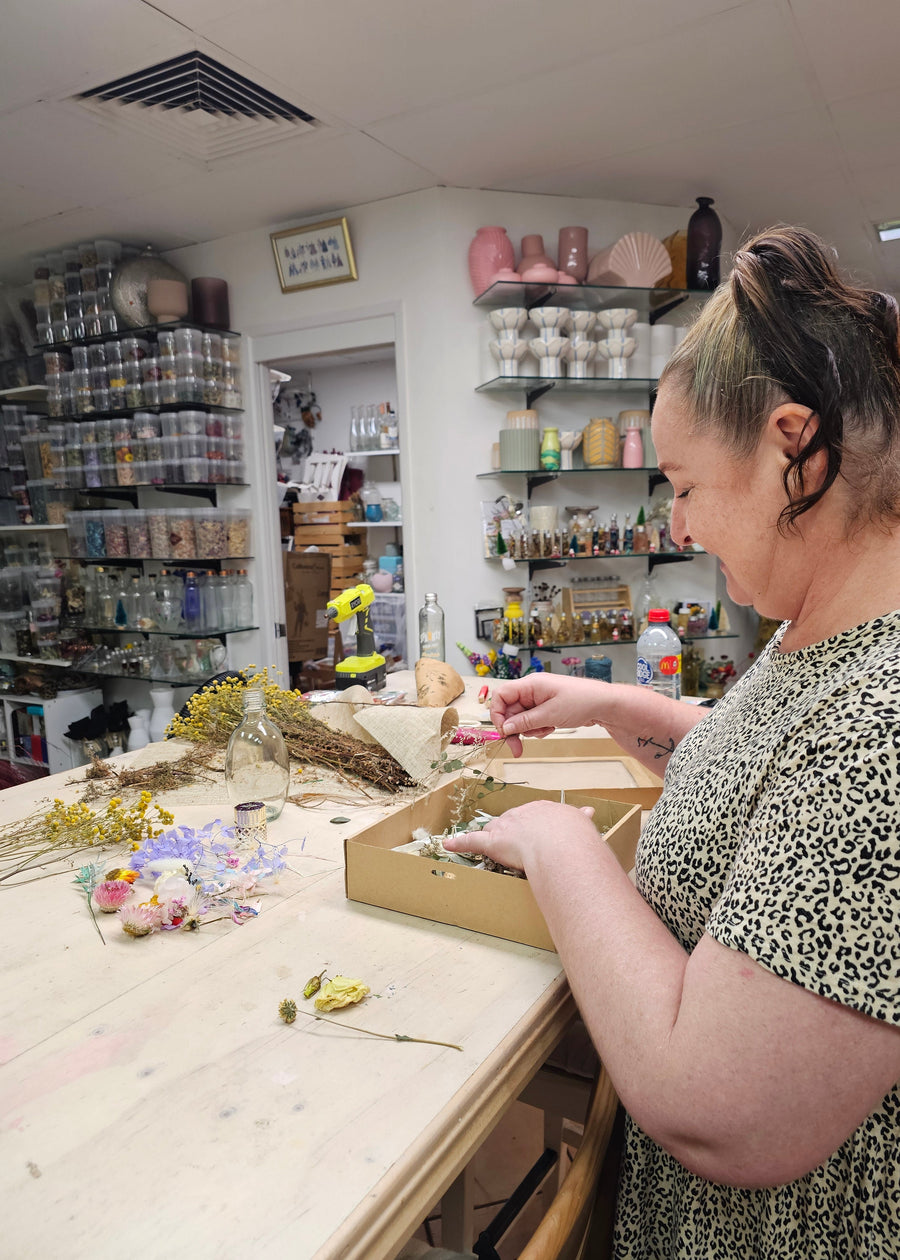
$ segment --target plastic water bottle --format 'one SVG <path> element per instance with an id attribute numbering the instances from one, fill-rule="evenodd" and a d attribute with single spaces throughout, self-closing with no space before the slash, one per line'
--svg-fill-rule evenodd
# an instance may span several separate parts
<path id="1" fill-rule="evenodd" d="M 681 695 L 682 643 L 669 624 L 670 617 L 667 609 L 654 608 L 649 611 L 647 628 L 637 641 L 637 684 L 650 687 L 661 694 L 679 700 Z"/>
<path id="2" fill-rule="evenodd" d="M 445 660 L 444 625 L 444 614 L 437 602 L 437 595 L 433 593 L 425 593 L 425 604 L 420 608 L 418 616 L 419 644 L 419 657 Z"/>

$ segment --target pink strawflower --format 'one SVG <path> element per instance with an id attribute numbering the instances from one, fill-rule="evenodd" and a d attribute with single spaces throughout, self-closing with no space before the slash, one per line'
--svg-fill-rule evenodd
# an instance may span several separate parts
<path id="1" fill-rule="evenodd" d="M 118 913 L 122 929 L 127 934 L 133 937 L 141 937 L 149 934 L 161 926 L 163 916 L 159 906 L 137 905 L 122 906 Z"/>
<path id="2" fill-rule="evenodd" d="M 113 913 L 120 909 L 131 894 L 132 888 L 130 881 L 122 879 L 113 879 L 100 882 L 94 890 L 92 896 L 92 903 L 95 909 L 105 913 Z"/>

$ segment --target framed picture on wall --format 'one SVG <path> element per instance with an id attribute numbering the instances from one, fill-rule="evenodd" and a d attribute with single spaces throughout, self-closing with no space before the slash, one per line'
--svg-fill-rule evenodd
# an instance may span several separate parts
<path id="1" fill-rule="evenodd" d="M 337 218 L 275 233 L 270 236 L 275 257 L 282 292 L 291 292 L 308 288 L 357 280 L 358 276 L 346 218 Z"/>

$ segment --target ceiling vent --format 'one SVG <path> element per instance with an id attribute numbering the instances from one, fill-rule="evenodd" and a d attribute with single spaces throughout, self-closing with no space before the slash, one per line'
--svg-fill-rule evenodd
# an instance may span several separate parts
<path id="1" fill-rule="evenodd" d="M 127 126 L 190 157 L 208 162 L 312 131 L 319 123 L 313 116 L 202 53 L 194 51 L 78 94 L 77 103 L 108 121 Z"/>

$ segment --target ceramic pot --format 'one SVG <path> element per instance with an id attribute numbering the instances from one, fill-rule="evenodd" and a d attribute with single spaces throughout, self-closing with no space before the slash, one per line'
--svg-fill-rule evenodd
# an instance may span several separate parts
<path id="1" fill-rule="evenodd" d="M 720 278 L 719 256 L 722 238 L 721 222 L 712 207 L 714 199 L 706 197 L 697 197 L 698 208 L 692 215 L 688 224 L 686 250 L 686 280 L 690 289 L 710 290 L 716 288 Z"/>
<path id="2" fill-rule="evenodd" d="M 163 278 L 149 280 L 147 294 L 147 304 L 150 312 L 158 323 L 176 322 L 185 318 L 189 308 L 187 284 L 182 281 Z"/>
<path id="3" fill-rule="evenodd" d="M 583 442 L 583 457 L 585 465 L 589 467 L 614 467 L 618 465 L 620 440 L 618 431 L 611 418 L 592 418 L 584 431 Z"/>
<path id="4" fill-rule="evenodd" d="M 588 264 L 587 250 L 588 240 L 588 228 L 569 225 L 560 229 L 559 236 L 559 255 L 558 266 L 560 271 L 573 277 L 578 283 L 583 282 L 587 274 Z"/>
<path id="5" fill-rule="evenodd" d="M 515 270 L 515 256 L 513 246 L 507 235 L 505 228 L 498 226 L 485 226 L 478 229 L 469 247 L 468 256 L 469 273 L 473 289 L 476 296 L 484 292 L 497 272 L 506 269 Z"/>
<path id="6" fill-rule="evenodd" d="M 521 245 L 522 254 L 519 266 L 520 273 L 531 266 L 542 265 L 557 270 L 556 261 L 546 254 L 542 236 L 537 234 L 523 236 Z"/>
<path id="7" fill-rule="evenodd" d="M 501 429 L 499 435 L 500 466 L 502 471 L 533 471 L 540 468 L 540 432 L 535 429 Z"/>
<path id="8" fill-rule="evenodd" d="M 230 329 L 230 318 L 228 284 L 224 279 L 211 277 L 196 277 L 191 282 L 193 317 L 194 321 L 204 326 L 224 330 Z"/>
<path id="9" fill-rule="evenodd" d="M 644 459 L 643 444 L 641 429 L 637 427 L 632 427 L 627 429 L 622 452 L 622 468 L 642 468 Z"/>
<path id="10" fill-rule="evenodd" d="M 167 687 L 150 688 L 150 696 L 153 706 L 148 732 L 151 743 L 165 738 L 165 730 L 175 714 L 172 689 Z"/>

